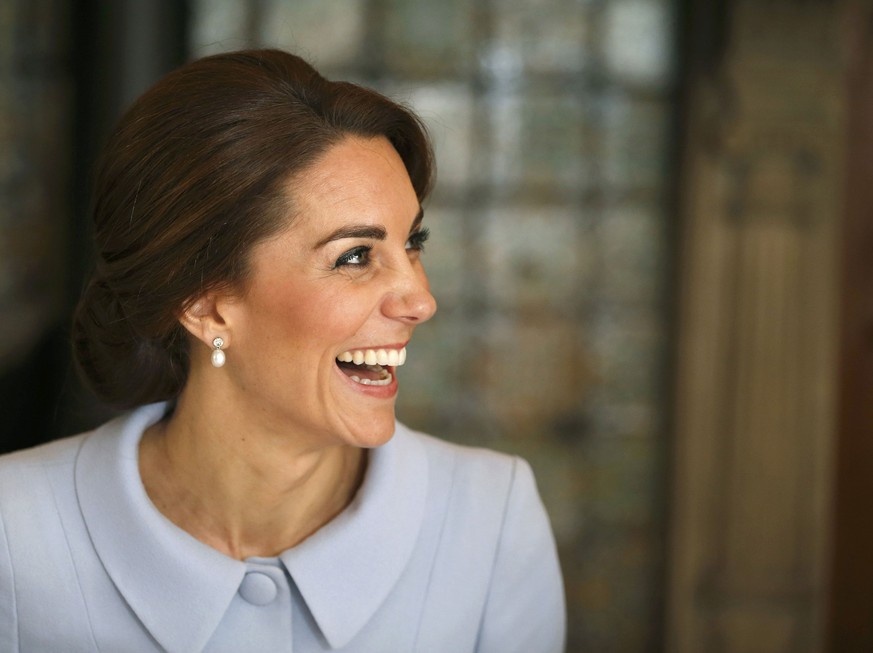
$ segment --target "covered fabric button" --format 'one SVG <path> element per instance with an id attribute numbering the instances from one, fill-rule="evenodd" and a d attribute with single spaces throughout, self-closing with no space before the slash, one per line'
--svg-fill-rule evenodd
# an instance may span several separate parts
<path id="1" fill-rule="evenodd" d="M 276 598 L 278 590 L 275 582 L 266 574 L 258 572 L 251 572 L 246 574 L 238 590 L 243 599 L 252 604 L 261 606 L 269 604 Z"/>

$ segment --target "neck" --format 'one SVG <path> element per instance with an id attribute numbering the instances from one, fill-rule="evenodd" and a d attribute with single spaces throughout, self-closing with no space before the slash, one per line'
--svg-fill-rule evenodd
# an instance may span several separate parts
<path id="1" fill-rule="evenodd" d="M 350 503 L 363 479 L 366 457 L 362 449 L 340 444 L 319 445 L 304 437 L 260 431 L 250 424 L 228 421 L 219 409 L 215 412 L 183 393 L 175 411 L 168 419 L 149 428 L 140 442 L 140 473 L 148 495 L 159 511 L 181 528 L 208 545 L 233 558 L 271 557 L 299 543 L 335 517 Z"/>

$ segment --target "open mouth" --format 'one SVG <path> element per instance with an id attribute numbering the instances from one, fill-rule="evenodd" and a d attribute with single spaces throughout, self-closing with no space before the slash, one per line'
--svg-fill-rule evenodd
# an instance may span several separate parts
<path id="1" fill-rule="evenodd" d="M 384 386 L 389 385 L 393 379 L 393 370 L 406 362 L 406 347 L 399 349 L 369 349 L 345 351 L 336 358 L 337 365 L 343 373 L 355 382 L 363 385 Z"/>

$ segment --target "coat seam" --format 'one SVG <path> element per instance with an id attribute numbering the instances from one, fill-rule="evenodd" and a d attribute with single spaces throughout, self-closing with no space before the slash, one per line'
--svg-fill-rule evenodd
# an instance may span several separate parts
<path id="1" fill-rule="evenodd" d="M 5 545 L 6 555 L 9 565 L 9 570 L 12 587 L 11 586 L 12 604 L 12 615 L 15 625 L 15 649 L 20 651 L 21 632 L 21 626 L 18 614 L 18 608 L 16 586 L 15 569 L 12 563 L 12 553 L 8 535 L 2 515 L 2 502 L 0 502 L 0 531 L 2 531 L 3 539 Z"/>
<path id="2" fill-rule="evenodd" d="M 415 636 L 413 640 L 413 651 L 417 650 L 421 634 L 425 611 L 427 606 L 427 598 L 436 572 L 437 562 L 442 545 L 446 530 L 446 524 L 448 520 L 448 509 L 443 510 L 441 524 L 429 570 L 422 601 L 418 616 Z M 452 458 L 452 472 L 449 486 L 444 505 L 445 508 L 451 504 L 451 499 L 456 489 L 456 478 L 458 469 L 457 456 L 453 451 Z"/>
<path id="3" fill-rule="evenodd" d="M 509 515 L 510 501 L 512 496 L 517 474 L 520 459 L 516 456 L 512 456 L 512 466 L 503 509 L 497 543 L 489 572 L 488 581 L 485 595 L 487 604 L 487 599 L 490 595 L 495 576 L 496 569 L 501 555 L 504 542 L 504 533 Z M 476 643 L 473 651 L 479 651 L 483 629 L 483 625 L 487 610 L 483 610 L 479 623 Z"/>
<path id="4" fill-rule="evenodd" d="M 54 486 L 50 484 L 51 486 L 51 494 L 56 513 L 60 523 L 67 549 L 67 553 L 76 578 L 76 580 L 88 623 L 88 629 L 95 651 L 99 651 L 100 647 L 97 643 L 93 627 L 93 621 L 84 592 L 82 581 L 78 566 L 72 552 L 72 547 L 63 516 L 57 501 L 57 497 Z"/>

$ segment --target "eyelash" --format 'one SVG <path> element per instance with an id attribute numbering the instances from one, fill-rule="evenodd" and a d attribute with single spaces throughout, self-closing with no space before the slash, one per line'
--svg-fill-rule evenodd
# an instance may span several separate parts
<path id="1" fill-rule="evenodd" d="M 366 267 L 369 263 L 369 255 L 372 249 L 372 246 L 358 246 L 340 256 L 334 264 L 334 269 L 346 266 Z M 407 251 L 423 252 L 425 243 L 428 239 L 431 231 L 427 228 L 422 228 L 410 235 L 407 241 L 406 246 Z M 352 262 L 357 258 L 361 258 L 361 262 Z"/>
<path id="2" fill-rule="evenodd" d="M 407 250 L 411 250 L 420 252 L 424 251 L 426 242 L 430 236 L 430 229 L 425 227 L 416 231 L 410 235 L 407 241 Z"/>

